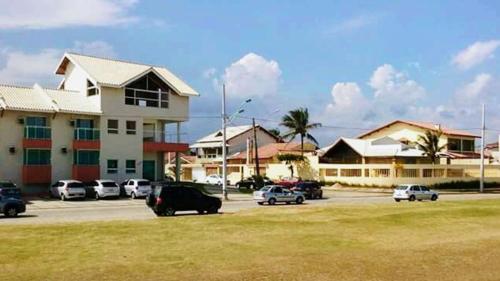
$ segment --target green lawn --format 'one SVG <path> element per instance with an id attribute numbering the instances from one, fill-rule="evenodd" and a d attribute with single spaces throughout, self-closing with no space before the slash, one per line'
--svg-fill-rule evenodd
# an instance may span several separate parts
<path id="1" fill-rule="evenodd" d="M 182 216 L 140 221 L 89 223 L 31 226 L 0 226 L 0 280 L 300 280 L 500 280 L 500 200 L 482 200 L 482 201 L 398 203 L 373 205 L 291 206 L 264 207 L 236 214 L 205 216 Z"/>

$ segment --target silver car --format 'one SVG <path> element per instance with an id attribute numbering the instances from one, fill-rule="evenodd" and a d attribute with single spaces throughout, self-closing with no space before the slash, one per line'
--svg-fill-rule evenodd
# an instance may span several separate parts
<path id="1" fill-rule="evenodd" d="M 398 186 L 393 193 L 393 197 L 396 202 L 398 202 L 401 200 L 415 201 L 416 200 L 420 201 L 425 200 L 429 200 L 436 201 L 440 195 L 435 191 L 431 190 L 427 187 L 422 185 L 412 184 L 404 184 Z"/>
<path id="2" fill-rule="evenodd" d="M 279 202 L 286 202 L 284 203 L 289 204 L 294 201 L 297 204 L 302 204 L 305 200 L 305 196 L 300 192 L 295 191 L 291 191 L 281 186 L 277 185 L 270 185 L 264 187 L 259 190 L 254 192 L 253 195 L 254 200 L 260 205 L 261 205 L 267 202 L 269 205 L 273 205 Z"/>
<path id="3" fill-rule="evenodd" d="M 63 201 L 70 199 L 85 199 L 86 195 L 86 187 L 82 182 L 74 180 L 60 180 L 51 186 L 50 189 L 51 196 L 55 197 L 59 197 Z"/>

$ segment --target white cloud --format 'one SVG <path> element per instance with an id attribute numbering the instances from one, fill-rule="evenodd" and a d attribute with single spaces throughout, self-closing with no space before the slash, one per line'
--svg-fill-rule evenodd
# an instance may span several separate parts
<path id="1" fill-rule="evenodd" d="M 51 86 L 55 86 L 61 78 L 53 73 L 63 54 L 67 50 L 49 48 L 40 50 L 39 52 L 29 53 L 19 50 L 15 50 L 8 48 L 3 48 L 0 52 L 0 83 L 9 84 L 14 84 L 31 85 L 35 83 L 39 83 L 43 85 Z M 69 50 L 91 55 L 113 57 L 116 55 L 112 46 L 105 42 L 101 41 L 96 41 L 87 43 L 77 41 L 72 48 L 68 49 Z"/>
<path id="2" fill-rule="evenodd" d="M 63 0 L 26 0 L 20 1 L 0 0 L 0 29 L 41 29 L 58 28 L 72 26 L 109 26 L 125 24 L 137 21 L 139 19 L 128 14 L 138 0 L 73 0 L 69 1 Z"/>
<path id="3" fill-rule="evenodd" d="M 489 58 L 492 58 L 495 51 L 500 45 L 500 40 L 492 40 L 488 41 L 478 41 L 471 45 L 466 48 L 453 57 L 452 62 L 455 66 L 456 65 L 459 69 L 466 70 L 474 66 L 479 64 Z"/>
<path id="4" fill-rule="evenodd" d="M 425 89 L 416 82 L 410 79 L 403 73 L 397 71 L 391 64 L 385 64 L 380 66 L 375 70 L 370 79 L 369 84 L 374 90 L 374 97 L 382 100 L 393 101 L 398 98 L 398 102 L 408 104 L 425 96 Z"/>
<path id="5" fill-rule="evenodd" d="M 476 76 L 473 81 L 467 84 L 462 88 L 457 91 L 456 96 L 458 101 L 463 102 L 468 102 L 475 99 L 479 98 L 484 91 L 487 87 L 492 81 L 492 75 L 485 73 L 481 73 Z"/>
<path id="6" fill-rule="evenodd" d="M 334 101 L 326 106 L 331 110 L 345 112 L 350 112 L 355 107 L 364 107 L 367 103 L 366 98 L 362 95 L 361 90 L 357 83 L 351 82 L 340 82 L 335 84 L 332 88 L 331 93 L 333 100 Z"/>
<path id="7" fill-rule="evenodd" d="M 225 69 L 224 73 L 220 79 L 214 79 L 214 84 L 217 85 L 217 90 L 221 88 L 222 83 L 226 83 L 226 91 L 228 96 L 249 97 L 268 97 L 277 94 L 282 73 L 278 63 L 273 60 L 267 60 L 263 57 L 253 53 L 248 53 Z"/>
<path id="8" fill-rule="evenodd" d="M 327 31 L 328 34 L 334 34 L 348 32 L 360 29 L 364 27 L 375 23 L 378 21 L 379 17 L 374 15 L 359 15 L 347 19 L 336 24 L 329 28 Z"/>

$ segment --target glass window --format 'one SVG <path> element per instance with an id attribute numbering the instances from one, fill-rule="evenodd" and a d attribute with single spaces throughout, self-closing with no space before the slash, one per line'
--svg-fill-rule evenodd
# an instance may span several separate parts
<path id="1" fill-rule="evenodd" d="M 99 151 L 89 150 L 75 150 L 74 153 L 74 164 L 77 165 L 99 165 Z"/>
<path id="2" fill-rule="evenodd" d="M 475 145 L 474 140 L 464 140 L 466 139 L 462 140 L 462 149 L 463 151 L 472 152 L 475 150 Z"/>
<path id="3" fill-rule="evenodd" d="M 23 164 L 26 165 L 50 165 L 51 161 L 51 152 L 50 150 L 30 149 L 25 149 L 24 151 L 23 160 Z"/>
<path id="4" fill-rule="evenodd" d="M 46 117 L 39 117 L 30 116 L 26 117 L 26 124 L 27 126 L 31 126 L 46 127 L 47 125 L 47 121 Z"/>
<path id="5" fill-rule="evenodd" d="M 89 96 L 96 95 L 98 94 L 98 90 L 96 86 L 89 80 L 87 80 L 87 95 Z"/>
<path id="6" fill-rule="evenodd" d="M 136 121 L 126 121 L 126 134 L 133 135 L 137 134 L 136 133 Z"/>
<path id="7" fill-rule="evenodd" d="M 170 89 L 158 76 L 153 73 L 149 73 L 143 77 L 127 85 L 125 89 L 125 104 L 130 105 L 149 107 L 164 108 L 168 108 L 169 104 L 168 104 Z"/>
<path id="8" fill-rule="evenodd" d="M 411 189 L 413 191 L 420 191 L 420 188 L 417 186 L 412 186 Z"/>
<path id="9" fill-rule="evenodd" d="M 425 187 L 426 186 L 421 186 L 421 190 L 424 191 L 430 191 L 429 188 Z"/>
<path id="10" fill-rule="evenodd" d="M 110 174 L 116 174 L 118 171 L 118 160 L 107 160 L 107 173 Z"/>
<path id="11" fill-rule="evenodd" d="M 118 120 L 110 119 L 107 120 L 108 129 L 108 133 L 111 134 L 118 134 L 118 124 L 119 124 Z"/>
<path id="12" fill-rule="evenodd" d="M 449 137 L 447 146 L 448 150 L 455 151 L 461 151 L 461 141 L 460 139 L 456 139 L 450 138 Z"/>
<path id="13" fill-rule="evenodd" d="M 136 161 L 134 160 L 126 160 L 126 172 L 127 174 L 132 173 L 136 173 Z"/>

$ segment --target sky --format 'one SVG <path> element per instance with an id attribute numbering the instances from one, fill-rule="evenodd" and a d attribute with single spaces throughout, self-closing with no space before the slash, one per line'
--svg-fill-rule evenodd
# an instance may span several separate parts
<path id="1" fill-rule="evenodd" d="M 341 136 L 354 137 L 365 131 L 396 119 L 424 121 L 478 133 L 481 126 L 481 103 L 486 105 L 487 142 L 496 141 L 500 131 L 500 1 L 284 1 L 198 0 L 194 1 L 148 0 L 20 0 L 16 1 L 0 0 L 0 83 L 31 86 L 35 83 L 54 88 L 62 78 L 53 73 L 64 51 L 68 51 L 164 66 L 176 74 L 201 94 L 190 101 L 190 120 L 182 125 L 183 140 L 190 142 L 220 128 L 221 94 L 222 84 L 226 85 L 228 113 L 235 112 L 245 100 L 251 98 L 252 102 L 244 105 L 244 112 L 231 122 L 235 125 L 250 124 L 252 116 L 266 128 L 278 128 L 281 117 L 290 110 L 302 107 L 309 109 L 311 122 L 319 122 L 324 126 L 311 132 L 323 147 Z"/>

